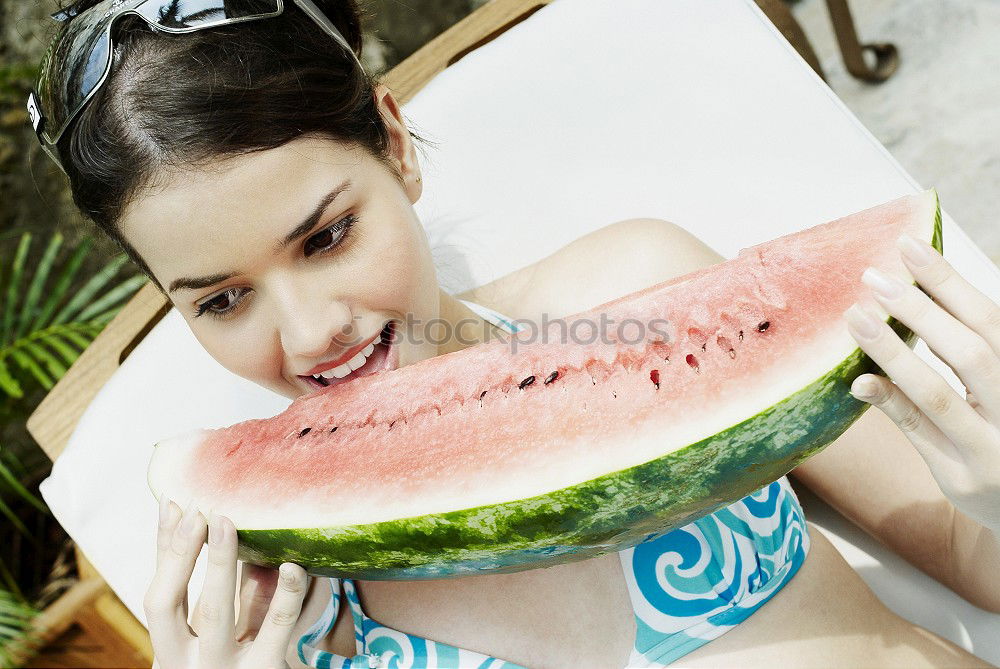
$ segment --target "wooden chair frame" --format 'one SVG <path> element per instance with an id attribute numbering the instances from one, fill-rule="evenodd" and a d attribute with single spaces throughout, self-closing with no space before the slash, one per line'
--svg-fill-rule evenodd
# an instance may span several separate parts
<path id="1" fill-rule="evenodd" d="M 27 425 L 29 432 L 53 461 L 60 455 L 80 418 L 99 390 L 110 378 L 129 354 L 171 308 L 170 302 L 153 284 L 147 283 L 131 299 L 62 377 L 29 418 Z M 435 76 L 473 50 L 487 43 L 548 4 L 552 0 L 491 0 L 435 38 L 383 76 L 383 80 L 402 106 Z M 46 611 L 37 623 L 43 638 L 52 640 L 75 621 L 85 628 L 105 627 L 95 635 L 107 637 L 109 629 L 145 660 L 152 664 L 153 654 L 147 631 L 110 589 L 77 547 L 76 552 L 80 583 Z M 817 59 L 803 32 L 781 0 L 755 0 L 809 64 L 822 76 Z M 847 35 L 841 43 L 846 53 L 852 49 L 861 52 L 852 25 L 849 30 L 838 29 Z M 851 21 L 845 0 L 828 0 L 831 6 L 841 5 L 841 20 Z"/>

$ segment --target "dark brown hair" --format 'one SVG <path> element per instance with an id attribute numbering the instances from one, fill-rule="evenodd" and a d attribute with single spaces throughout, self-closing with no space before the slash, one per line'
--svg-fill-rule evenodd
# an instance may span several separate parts
<path id="1" fill-rule="evenodd" d="M 391 147 L 388 133 L 373 96 L 378 78 L 362 71 L 347 53 L 291 0 L 285 1 L 282 15 L 179 35 L 155 33 L 138 17 L 124 17 L 115 25 L 112 70 L 106 82 L 66 131 L 58 147 L 76 206 L 123 249 L 127 256 L 163 291 L 142 258 L 124 238 L 118 225 L 128 203 L 165 167 L 183 168 L 242 154 L 276 148 L 307 133 L 326 136 L 367 150 L 401 180 L 389 157 Z M 355 0 L 314 0 L 360 57 L 362 45 L 361 13 Z M 411 131 L 414 140 L 425 141 Z"/>

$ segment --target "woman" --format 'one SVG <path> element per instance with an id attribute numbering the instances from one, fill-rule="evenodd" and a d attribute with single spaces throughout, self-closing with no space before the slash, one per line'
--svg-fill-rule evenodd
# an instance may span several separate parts
<path id="1" fill-rule="evenodd" d="M 53 50 L 32 103 L 32 119 L 51 155 L 67 171 L 76 204 L 119 244 L 183 314 L 200 343 L 227 369 L 290 399 L 371 371 L 363 363 L 375 351 L 401 366 L 470 345 L 511 327 L 510 318 L 560 317 L 724 259 L 676 226 L 649 219 L 621 221 L 582 238 L 541 261 L 456 298 L 440 288 L 425 234 L 413 208 L 422 191 L 414 141 L 390 92 L 364 73 L 356 57 L 362 41 L 353 2 L 288 3 L 280 15 L 214 25 L 180 36 L 155 34 L 144 19 L 125 16 L 116 24 L 112 66 L 107 80 L 72 75 L 100 60 L 95 38 L 120 12 L 136 6 L 162 27 L 194 25 L 174 0 L 143 7 L 140 0 L 83 0 L 64 16 L 76 43 Z M 280 573 L 246 567 L 235 626 L 236 546 L 233 523 L 161 501 L 157 567 L 144 604 L 159 667 L 385 666 L 602 667 L 683 666 L 989 666 L 952 644 L 899 618 L 883 606 L 828 541 L 806 522 L 786 476 L 721 511 L 628 550 L 548 569 L 436 581 L 361 581 L 309 578 L 298 565 L 284 564 Z M 999 308 L 968 285 L 932 250 L 925 268 L 906 262 L 952 318 L 912 287 L 885 305 L 960 369 L 979 402 L 933 393 L 944 384 L 880 323 L 872 340 L 852 325 L 859 342 L 901 385 L 879 380 L 873 400 L 889 419 L 871 411 L 840 440 L 793 471 L 796 477 L 935 577 L 984 608 L 1000 612 L 1000 588 L 992 579 L 1000 562 L 998 392 L 1000 339 L 985 317 Z M 189 629 L 187 584 L 206 537 L 209 557 L 206 580 Z M 694 537 L 700 572 L 683 574 L 668 563 Z M 438 346 L 428 323 L 439 318 L 450 325 L 474 324 Z M 577 267 L 605 267 L 627 253 L 628 268 L 580 276 Z M 671 597 L 659 580 L 686 588 L 686 596 Z M 935 421 L 913 411 L 915 401 L 928 408 Z M 925 504 L 919 523 L 906 505 Z M 726 552 L 723 545 L 736 547 L 741 571 Z M 880 523 L 893 513 L 911 525 Z M 881 458 L 863 447 L 878 439 Z M 405 319 L 407 331 L 383 335 Z M 222 11 L 250 5 L 229 0 Z"/>

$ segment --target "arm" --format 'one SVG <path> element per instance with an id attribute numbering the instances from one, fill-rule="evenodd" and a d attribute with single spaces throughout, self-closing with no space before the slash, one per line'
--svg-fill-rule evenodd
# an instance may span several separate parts
<path id="1" fill-rule="evenodd" d="M 894 422 L 878 409 L 870 409 L 827 448 L 792 470 L 791 475 L 828 504 L 884 545 L 973 604 L 989 611 L 1000 612 L 1000 586 L 996 583 L 995 574 L 1000 573 L 1000 543 L 992 534 L 960 512 L 943 494 L 924 461 Z"/>

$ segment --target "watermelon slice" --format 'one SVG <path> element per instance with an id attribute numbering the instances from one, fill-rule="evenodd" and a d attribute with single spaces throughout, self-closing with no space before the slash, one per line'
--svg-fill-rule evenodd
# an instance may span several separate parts
<path id="1" fill-rule="evenodd" d="M 926 191 L 739 251 L 738 257 L 627 295 L 549 325 L 547 338 L 527 329 L 508 340 L 495 340 L 389 371 L 368 375 L 297 398 L 283 413 L 215 430 L 200 430 L 156 443 L 147 479 L 154 494 L 229 516 L 237 526 L 243 560 L 270 566 L 293 560 L 313 574 L 366 579 L 416 579 L 517 571 L 619 551 L 718 510 L 772 482 L 836 439 L 869 407 L 848 393 L 855 376 L 880 370 L 851 337 L 841 314 L 855 301 L 886 315 L 859 278 L 869 264 L 913 282 L 894 243 L 903 232 L 942 248 L 940 211 L 936 192 Z M 584 343 L 603 314 L 613 325 L 631 319 L 650 325 L 637 343 L 639 328 L 608 329 L 593 343 Z M 912 348 L 916 336 L 887 314 L 889 323 Z M 559 337 L 562 326 L 577 337 Z"/>

